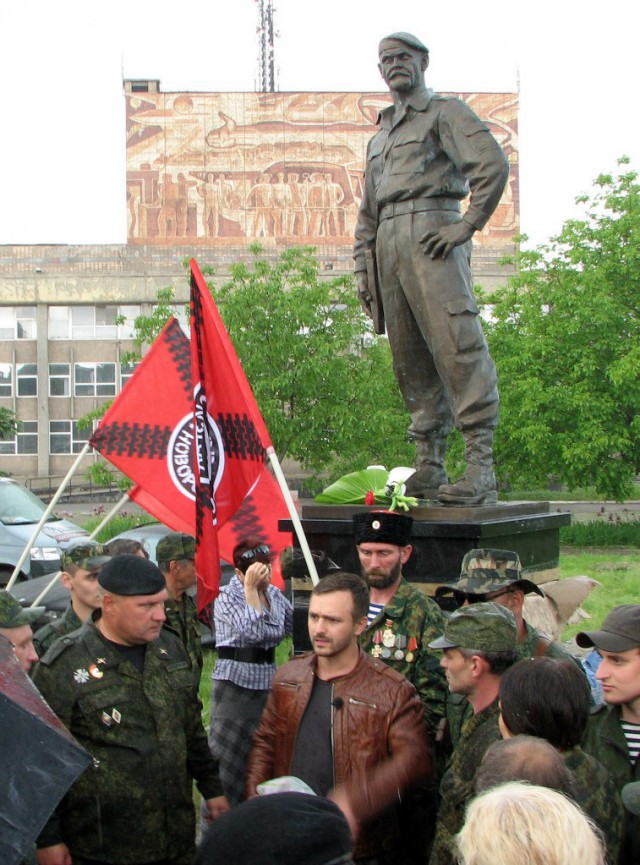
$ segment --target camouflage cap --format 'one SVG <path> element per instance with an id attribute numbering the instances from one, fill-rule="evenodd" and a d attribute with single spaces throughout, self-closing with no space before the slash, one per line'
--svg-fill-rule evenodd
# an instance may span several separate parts
<path id="1" fill-rule="evenodd" d="M 46 609 L 44 606 L 24 608 L 14 596 L 9 592 L 5 590 L 0 590 L 0 628 L 7 629 L 11 629 L 20 627 L 24 625 L 30 625 L 42 616 Z"/>
<path id="2" fill-rule="evenodd" d="M 159 541 L 156 548 L 156 558 L 158 562 L 178 561 L 184 559 L 195 559 L 196 545 L 195 538 L 191 535 L 175 532 L 168 534 Z"/>
<path id="3" fill-rule="evenodd" d="M 494 603 L 486 602 L 463 607 L 455 611 L 446 622 L 443 636 L 429 643 L 429 648 L 440 649 L 457 647 L 487 651 L 515 651 L 517 640 L 517 626 L 515 617 L 509 609 Z"/>
<path id="4" fill-rule="evenodd" d="M 61 566 L 63 571 L 70 566 L 74 566 L 89 571 L 96 571 L 110 560 L 109 554 L 105 546 L 93 540 L 83 538 L 72 541 L 64 550 L 61 559 Z"/>
<path id="5" fill-rule="evenodd" d="M 456 582 L 439 587 L 435 593 L 437 597 L 456 591 L 468 594 L 484 594 L 507 588 L 517 588 L 526 593 L 534 592 L 544 597 L 544 592 L 532 581 L 522 577 L 522 568 L 518 554 L 514 551 L 495 549 L 473 549 L 466 554 L 462 561 L 460 579 Z"/>
<path id="6" fill-rule="evenodd" d="M 415 36 L 407 32 L 399 31 L 401 32 L 395 32 L 381 39 L 378 50 L 379 56 L 383 49 L 383 44 L 388 41 L 393 41 L 400 42 L 407 45 L 411 48 L 425 54 L 429 55 L 429 49 Z"/>

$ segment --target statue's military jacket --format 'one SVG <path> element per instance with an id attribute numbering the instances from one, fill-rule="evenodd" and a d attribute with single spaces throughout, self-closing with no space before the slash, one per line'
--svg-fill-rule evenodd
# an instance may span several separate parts
<path id="1" fill-rule="evenodd" d="M 413 587 L 403 577 L 394 596 L 362 634 L 359 641 L 362 649 L 373 657 L 377 657 L 409 680 L 417 690 L 423 704 L 431 741 L 435 741 L 438 726 L 444 715 L 447 690 L 446 680 L 440 664 L 441 653 L 428 648 L 428 644 L 442 635 L 446 620 L 444 614 L 435 602 Z"/>
<path id="2" fill-rule="evenodd" d="M 32 678 L 47 702 L 82 746 L 93 756 L 93 763 L 72 786 L 37 839 L 40 848 L 64 842 L 74 856 L 121 865 L 168 860 L 189 865 L 193 858 L 195 826 L 192 778 L 206 799 L 220 794 L 216 764 L 209 751 L 191 666 L 180 640 L 167 629 L 146 646 L 142 673 L 103 637 L 92 620 L 87 622 L 77 631 L 58 640 L 41 659 Z"/>

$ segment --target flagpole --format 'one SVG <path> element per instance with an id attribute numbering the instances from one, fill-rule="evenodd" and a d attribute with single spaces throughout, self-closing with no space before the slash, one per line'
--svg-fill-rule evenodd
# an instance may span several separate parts
<path id="1" fill-rule="evenodd" d="M 87 441 L 67 473 L 61 484 L 43 513 L 35 529 L 18 561 L 10 578 L 5 588 L 9 591 L 14 584 L 29 553 L 43 526 L 62 494 L 67 484 L 78 468 L 83 458 L 89 451 L 91 446 Z"/>
<path id="2" fill-rule="evenodd" d="M 319 579 L 313 558 L 301 523 L 294 503 L 292 498 L 283 472 L 273 446 L 267 447 L 267 455 L 288 507 L 301 550 L 308 568 L 308 571 L 314 586 L 318 584 Z"/>

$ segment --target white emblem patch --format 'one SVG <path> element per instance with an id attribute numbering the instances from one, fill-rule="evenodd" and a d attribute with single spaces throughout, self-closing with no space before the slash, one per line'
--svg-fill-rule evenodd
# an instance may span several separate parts
<path id="1" fill-rule="evenodd" d="M 81 669 L 74 670 L 73 677 L 76 682 L 80 684 L 86 683 L 90 678 L 89 672 L 85 669 Z"/>
<path id="2" fill-rule="evenodd" d="M 375 519 L 372 523 L 372 529 L 376 530 L 376 531 L 380 529 L 381 525 L 380 521 L 376 520 Z"/>

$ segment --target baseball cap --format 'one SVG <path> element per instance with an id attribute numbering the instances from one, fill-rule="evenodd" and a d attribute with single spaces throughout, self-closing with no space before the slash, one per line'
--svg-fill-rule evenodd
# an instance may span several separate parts
<path id="1" fill-rule="evenodd" d="M 82 539 L 78 539 L 71 542 L 63 552 L 61 560 L 62 571 L 72 564 L 73 565 L 87 571 L 94 571 L 100 568 L 111 559 L 105 546 L 93 540 Z"/>
<path id="2" fill-rule="evenodd" d="M 42 616 L 46 608 L 43 606 L 24 608 L 14 596 L 6 590 L 0 590 L 0 628 L 9 629 L 16 628 L 25 625 L 30 625 Z"/>
<path id="3" fill-rule="evenodd" d="M 487 651 L 516 651 L 517 631 L 516 619 L 510 609 L 494 603 L 486 602 L 463 607 L 455 611 L 446 622 L 443 635 L 428 644 L 432 649 L 460 648 L 475 649 Z"/>
<path id="4" fill-rule="evenodd" d="M 587 648 L 592 646 L 611 652 L 623 652 L 635 648 L 640 648 L 640 604 L 627 604 L 618 606 L 611 610 L 604 620 L 599 630 L 580 632 L 575 637 L 577 643 L 580 647 Z"/>
<path id="5" fill-rule="evenodd" d="M 158 542 L 156 549 L 156 555 L 157 561 L 161 562 L 178 561 L 184 559 L 195 559 L 195 538 L 190 535 L 182 533 L 169 533 Z"/>
<path id="6" fill-rule="evenodd" d="M 121 595 L 154 595 L 167 588 L 164 576 L 158 567 L 151 561 L 137 555 L 123 554 L 112 557 L 101 570 L 98 576 L 98 583 L 106 591 Z"/>
<path id="7" fill-rule="evenodd" d="M 353 515 L 352 519 L 354 535 L 356 545 L 367 542 L 384 543 L 403 547 L 410 544 L 413 521 L 411 517 L 389 511 L 378 510 L 357 513 Z"/>
<path id="8" fill-rule="evenodd" d="M 522 577 L 522 567 L 518 554 L 513 551 L 497 549 L 473 549 L 466 554 L 462 561 L 460 577 L 457 582 L 440 586 L 436 591 L 436 598 L 455 591 L 467 594 L 486 594 L 500 589 L 517 588 L 526 593 L 535 592 L 544 598 L 544 591 L 532 581 Z"/>

